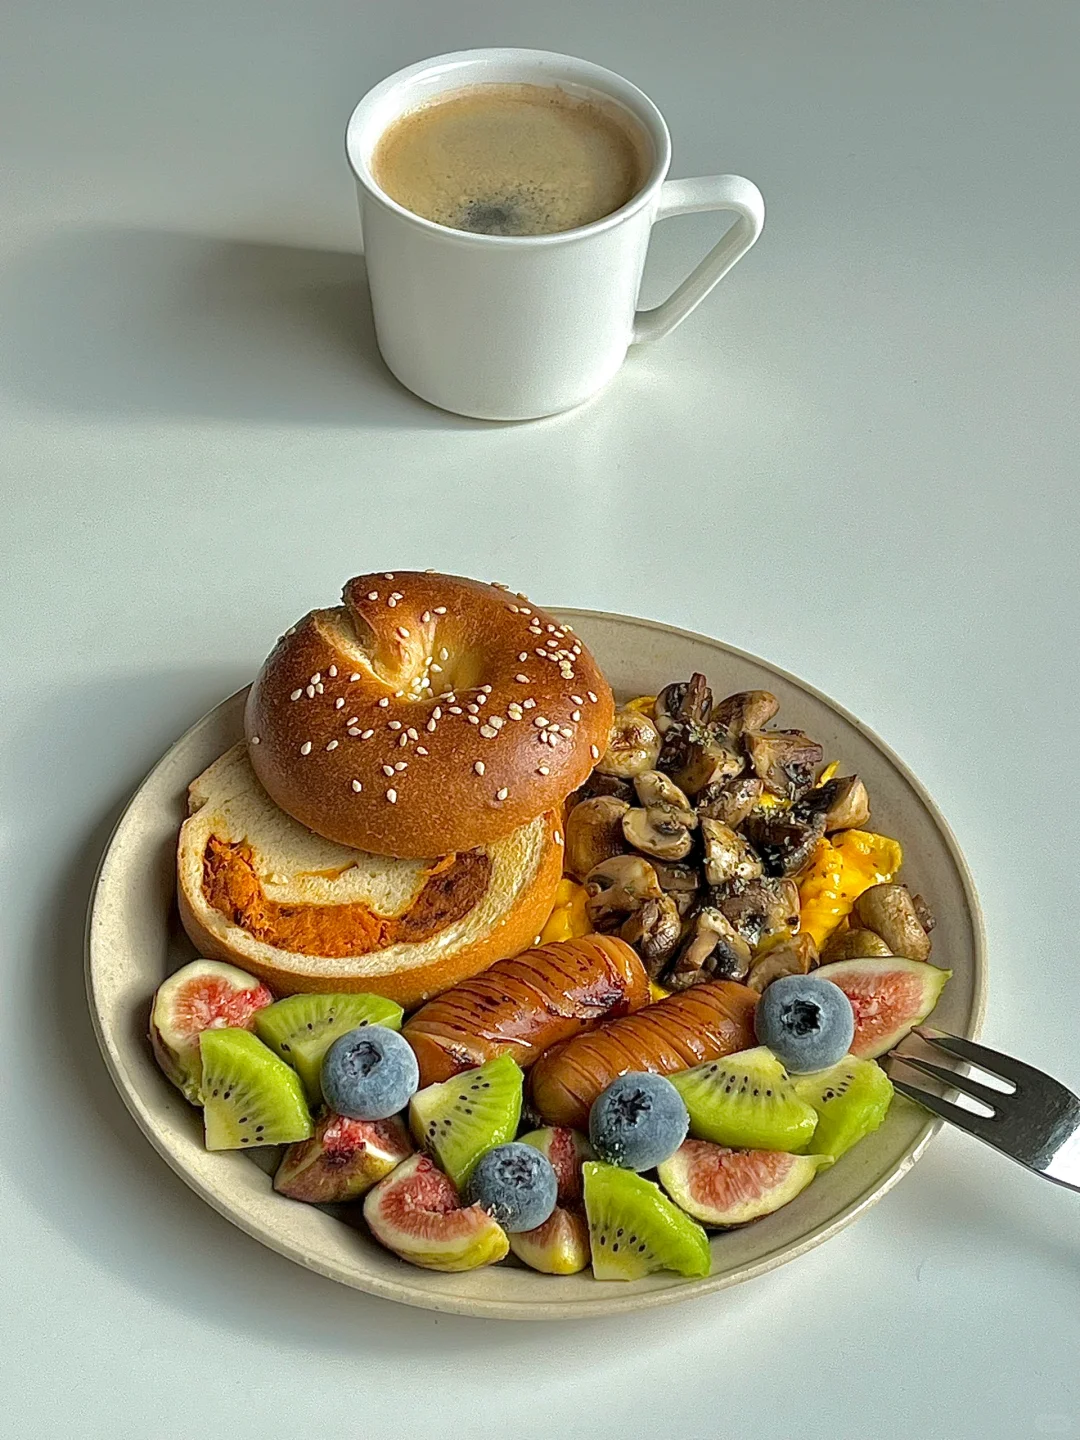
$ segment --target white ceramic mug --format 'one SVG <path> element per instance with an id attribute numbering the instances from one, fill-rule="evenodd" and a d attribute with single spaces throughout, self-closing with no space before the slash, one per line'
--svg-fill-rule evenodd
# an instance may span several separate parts
<path id="1" fill-rule="evenodd" d="M 764 223 L 764 200 L 755 185 L 742 177 L 727 175 L 668 181 L 672 141 L 658 108 L 630 82 L 596 64 L 550 52 L 508 48 L 462 51 L 414 64 L 379 83 L 355 108 L 347 128 L 346 151 L 358 185 L 364 246 L 378 345 L 389 368 L 406 387 L 438 407 L 469 416 L 495 420 L 528 420 L 570 409 L 590 397 L 615 375 L 632 344 L 654 341 L 678 325 L 758 239 Z M 487 83 L 523 83 L 555 86 L 574 96 L 617 103 L 636 119 L 652 148 L 652 161 L 645 184 L 625 206 L 594 223 L 564 232 L 531 236 L 500 236 L 452 230 L 411 213 L 385 193 L 372 177 L 371 158 L 380 136 L 402 115 L 448 92 Z M 673 215 L 713 210 L 733 211 L 738 218 L 700 264 L 661 305 L 639 312 L 636 305 L 653 223 Z"/>

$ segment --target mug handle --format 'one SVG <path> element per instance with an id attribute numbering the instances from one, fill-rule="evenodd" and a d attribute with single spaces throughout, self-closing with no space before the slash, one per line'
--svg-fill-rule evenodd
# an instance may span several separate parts
<path id="1" fill-rule="evenodd" d="M 709 253 L 665 301 L 651 309 L 636 311 L 631 343 L 651 342 L 669 333 L 699 304 L 719 281 L 753 245 L 761 234 L 765 217 L 764 199 L 756 185 L 741 176 L 723 175 L 666 181 L 662 188 L 655 222 L 677 215 L 717 210 L 732 211 L 739 217 Z"/>

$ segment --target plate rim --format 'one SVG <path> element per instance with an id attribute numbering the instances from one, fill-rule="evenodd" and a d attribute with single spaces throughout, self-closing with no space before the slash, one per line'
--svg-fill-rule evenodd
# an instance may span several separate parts
<path id="1" fill-rule="evenodd" d="M 128 1111 L 157 1152 L 190 1189 L 220 1215 L 266 1247 L 309 1270 L 364 1293 L 437 1312 L 488 1318 L 586 1321 L 658 1308 L 727 1289 L 772 1271 L 826 1242 L 880 1200 L 911 1170 L 945 1122 L 930 1116 L 905 1153 L 885 1176 L 874 1181 L 836 1215 L 809 1230 L 796 1244 L 783 1244 L 733 1273 L 702 1277 L 647 1293 L 598 1294 L 595 1301 L 575 1302 L 493 1299 L 441 1294 L 412 1287 L 406 1278 L 393 1280 L 353 1273 L 304 1252 L 273 1229 L 250 1219 L 242 1209 L 223 1200 L 183 1165 L 167 1144 L 134 1086 L 129 1085 L 105 1029 L 95 996 L 95 937 L 102 884 L 117 835 L 150 779 L 209 717 L 250 688 L 244 685 L 195 720 L 161 754 L 133 790 L 110 831 L 95 872 L 88 903 L 84 933 L 84 980 L 93 1031 L 108 1071 Z M 980 1035 L 987 1007 L 987 947 L 985 918 L 972 872 L 953 829 L 923 783 L 896 751 L 852 711 L 810 682 L 770 660 L 712 636 L 648 618 L 582 607 L 546 606 L 549 613 L 574 625 L 577 619 L 610 621 L 700 643 L 765 669 L 817 699 L 838 714 L 886 757 L 915 793 L 942 836 L 959 876 L 972 928 L 973 949 L 972 1010 L 968 1031 L 972 1039 Z"/>

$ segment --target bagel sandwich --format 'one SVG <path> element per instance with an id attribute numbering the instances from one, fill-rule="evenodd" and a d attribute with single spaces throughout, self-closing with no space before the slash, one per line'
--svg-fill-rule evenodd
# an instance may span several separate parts
<path id="1" fill-rule="evenodd" d="M 262 980 L 278 996 L 301 992 L 365 991 L 384 995 L 409 1009 L 532 944 L 550 912 L 562 868 L 562 841 L 555 812 L 543 812 L 495 841 L 433 858 L 397 858 L 360 851 L 318 836 L 278 807 L 255 777 L 246 743 L 239 742 L 207 768 L 189 787 L 189 816 L 181 826 L 177 860 L 179 909 L 186 930 L 202 956 L 232 963 Z M 437 814 L 440 802 L 434 793 L 428 798 Z"/>

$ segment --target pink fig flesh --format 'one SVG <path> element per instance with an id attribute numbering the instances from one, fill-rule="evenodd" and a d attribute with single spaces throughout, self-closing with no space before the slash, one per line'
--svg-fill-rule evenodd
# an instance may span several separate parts
<path id="1" fill-rule="evenodd" d="M 588 1266 L 591 1258 L 588 1225 L 583 1211 L 557 1205 L 549 1219 L 535 1229 L 509 1235 L 511 1252 L 530 1268 L 545 1274 L 566 1275 L 580 1272 Z"/>
<path id="2" fill-rule="evenodd" d="M 453 1183 L 425 1154 L 414 1154 L 369 1192 L 364 1202 L 364 1217 L 374 1238 L 399 1257 L 423 1268 L 452 1272 L 471 1270 L 504 1259 L 509 1249 L 507 1236 L 498 1224 L 477 1205 L 462 1207 Z"/>
<path id="3" fill-rule="evenodd" d="M 571 1128 L 553 1126 L 535 1130 L 521 1137 L 521 1141 L 542 1152 L 553 1166 L 558 1184 L 557 1202 L 560 1207 L 581 1206 L 583 1197 L 582 1163 L 596 1157 L 585 1135 Z"/>
<path id="4" fill-rule="evenodd" d="M 883 1055 L 926 1018 L 934 1008 L 951 973 L 925 962 L 896 957 L 875 957 L 840 961 L 820 967 L 814 974 L 838 985 L 850 1000 L 855 1020 L 855 1032 L 849 1052 L 859 1058 L 870 1059 Z"/>
<path id="5" fill-rule="evenodd" d="M 312 1138 L 290 1145 L 286 1150 L 274 1180 L 274 1188 L 290 1198 L 311 1203 L 339 1203 L 359 1199 L 413 1152 L 407 1128 L 398 1116 L 380 1121 L 352 1120 L 327 1111 L 319 1120 Z"/>
<path id="6" fill-rule="evenodd" d="M 732 1149 L 705 1141 L 690 1139 L 657 1168 L 662 1185 L 680 1208 L 704 1225 L 723 1227 L 741 1224 L 771 1213 L 795 1198 L 813 1179 L 820 1168 L 832 1162 L 828 1157 L 797 1155 L 777 1151 Z"/>

